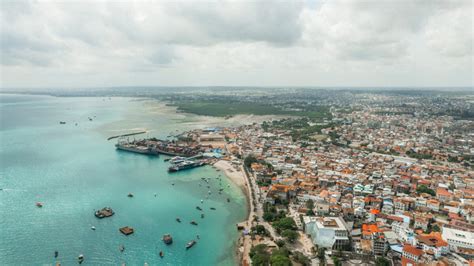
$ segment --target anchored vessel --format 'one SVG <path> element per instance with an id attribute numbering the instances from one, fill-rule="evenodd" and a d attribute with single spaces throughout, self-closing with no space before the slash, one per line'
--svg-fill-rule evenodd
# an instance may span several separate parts
<path id="1" fill-rule="evenodd" d="M 160 154 L 159 153 L 154 147 L 146 145 L 139 145 L 139 142 L 136 143 L 132 142 L 131 143 L 122 141 L 123 142 L 120 142 L 115 145 L 118 150 L 120 150 L 137 153 L 142 154 L 158 156 Z"/>
<path id="2" fill-rule="evenodd" d="M 171 172 L 176 172 L 182 170 L 190 169 L 202 166 L 206 165 L 205 164 L 205 162 L 201 160 L 197 161 L 187 161 L 173 165 L 174 166 L 169 167 L 168 171 Z"/>
<path id="3" fill-rule="evenodd" d="M 114 216 L 114 211 L 109 207 L 104 207 L 104 208 L 95 212 L 95 216 L 100 219 L 112 216 L 113 214 Z"/>

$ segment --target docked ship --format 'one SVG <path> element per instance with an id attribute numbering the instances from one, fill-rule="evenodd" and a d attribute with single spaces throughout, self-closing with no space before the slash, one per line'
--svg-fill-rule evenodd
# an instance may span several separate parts
<path id="1" fill-rule="evenodd" d="M 202 166 L 206 165 L 205 164 L 205 162 L 201 160 L 197 160 L 199 161 L 185 161 L 174 165 L 170 167 L 169 167 L 168 171 L 171 172 L 176 172 L 182 170 L 190 169 Z"/>
<path id="2" fill-rule="evenodd" d="M 150 146 L 144 146 L 126 142 L 120 142 L 115 145 L 115 147 L 119 150 L 120 150 L 137 153 L 141 154 L 158 156 L 160 154 L 159 153 L 154 147 Z"/>

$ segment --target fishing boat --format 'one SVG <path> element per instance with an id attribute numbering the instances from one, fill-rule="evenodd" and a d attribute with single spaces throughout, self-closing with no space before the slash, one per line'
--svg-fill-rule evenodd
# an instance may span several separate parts
<path id="1" fill-rule="evenodd" d="M 169 245 L 173 243 L 173 239 L 171 235 L 169 234 L 165 234 L 162 239 L 165 244 Z"/>
<path id="2" fill-rule="evenodd" d="M 202 211 L 202 208 L 198 206 L 196 206 L 196 209 Z"/>
<path id="3" fill-rule="evenodd" d="M 54 257 L 57 258 L 59 254 L 58 251 L 55 251 L 54 253 Z"/>
<path id="4" fill-rule="evenodd" d="M 82 263 L 84 260 L 84 256 L 85 255 L 81 254 L 78 256 L 78 260 L 79 264 L 83 264 Z"/>
<path id="5" fill-rule="evenodd" d="M 125 249 L 124 245 L 120 245 L 119 248 L 120 252 L 123 252 Z"/>
<path id="6" fill-rule="evenodd" d="M 66 124 L 66 122 L 64 121 L 60 121 L 59 124 Z"/>
<path id="7" fill-rule="evenodd" d="M 43 203 L 39 202 L 35 202 L 37 203 L 35 205 L 40 208 L 43 207 Z"/>
<path id="8" fill-rule="evenodd" d="M 95 226 L 91 226 L 91 230 L 96 230 L 96 227 Z"/>
<path id="9" fill-rule="evenodd" d="M 230 202 L 230 200 L 231 199 L 227 198 L 227 202 Z"/>
<path id="10" fill-rule="evenodd" d="M 209 208 L 212 210 L 216 210 L 216 208 L 214 207 Z"/>
<path id="11" fill-rule="evenodd" d="M 193 225 L 198 225 L 197 222 L 195 222 L 194 220 L 189 223 Z"/>
<path id="12" fill-rule="evenodd" d="M 135 196 L 131 193 L 129 193 L 128 196 L 129 197 L 131 198 Z"/>
<path id="13" fill-rule="evenodd" d="M 196 244 L 196 241 L 194 240 L 191 241 L 186 244 L 186 249 L 188 249 L 192 247 Z"/>
<path id="14" fill-rule="evenodd" d="M 204 213 L 202 213 L 201 216 L 201 218 L 204 218 Z"/>
<path id="15" fill-rule="evenodd" d="M 180 223 L 181 223 L 181 219 L 180 218 L 176 218 L 176 221 Z"/>
<path id="16" fill-rule="evenodd" d="M 162 259 L 164 256 L 163 250 L 162 252 L 161 250 L 159 254 Z"/>

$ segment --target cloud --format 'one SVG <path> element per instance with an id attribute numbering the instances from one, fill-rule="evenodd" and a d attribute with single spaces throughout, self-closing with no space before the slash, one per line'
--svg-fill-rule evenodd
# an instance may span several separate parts
<path id="1" fill-rule="evenodd" d="M 118 86 L 120 82 L 136 83 L 140 85 L 180 85 L 185 81 L 192 84 L 229 85 L 281 85 L 286 82 L 301 85 L 340 85 L 344 83 L 366 85 L 380 84 L 390 86 L 405 84 L 423 85 L 449 84 L 456 80 L 461 84 L 472 85 L 472 31 L 472 2 L 468 0 L 360 1 L 325 0 L 319 1 L 240 1 L 227 0 L 216 2 L 209 1 L 137 2 L 62 2 L 4 1 L 0 2 L 1 68 L 2 86 L 37 84 L 38 75 L 52 76 L 51 84 L 75 83 L 87 85 L 84 80 Z M 437 76 L 440 80 L 430 80 L 429 76 Z M 56 80 L 57 74 L 66 80 Z M 113 77 L 128 77 L 124 81 Z M 181 78 L 185 72 L 188 79 Z"/>

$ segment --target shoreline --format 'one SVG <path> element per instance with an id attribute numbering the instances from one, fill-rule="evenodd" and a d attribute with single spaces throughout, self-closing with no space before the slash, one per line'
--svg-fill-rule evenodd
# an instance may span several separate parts
<path id="1" fill-rule="evenodd" d="M 236 225 L 243 225 L 247 231 L 250 231 L 252 223 L 251 220 L 254 215 L 253 208 L 253 197 L 250 188 L 247 176 L 244 171 L 242 167 L 238 172 L 233 165 L 228 161 L 222 159 L 218 161 L 212 165 L 217 169 L 221 170 L 228 178 L 242 190 L 246 197 L 247 203 L 247 218 Z M 236 259 L 238 259 L 238 265 L 250 265 L 250 259 L 249 254 L 251 246 L 251 240 L 249 235 L 245 236 L 241 233 L 236 244 Z"/>

